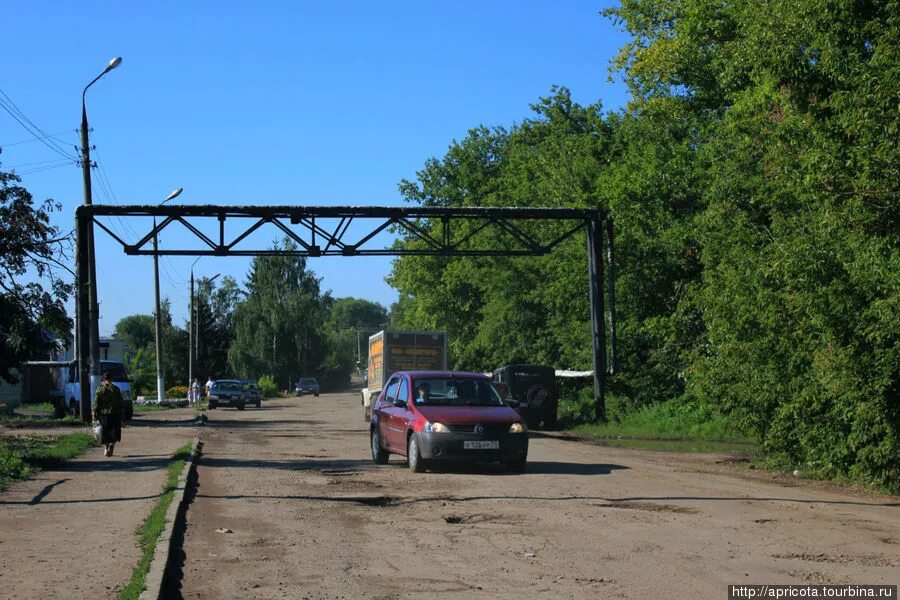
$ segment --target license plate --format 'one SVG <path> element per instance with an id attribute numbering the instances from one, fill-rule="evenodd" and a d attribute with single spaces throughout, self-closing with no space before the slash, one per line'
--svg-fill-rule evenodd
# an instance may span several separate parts
<path id="1" fill-rule="evenodd" d="M 475 449 L 479 450 L 484 449 L 499 449 L 499 441 L 464 441 L 464 449 Z"/>

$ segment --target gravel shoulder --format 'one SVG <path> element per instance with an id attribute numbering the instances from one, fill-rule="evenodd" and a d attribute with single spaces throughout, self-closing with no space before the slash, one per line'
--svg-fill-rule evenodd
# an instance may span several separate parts
<path id="1" fill-rule="evenodd" d="M 528 472 L 514 476 L 491 466 L 412 474 L 396 455 L 384 468 L 371 464 L 367 431 L 355 394 L 324 394 L 320 396 L 265 401 L 261 409 L 211 411 L 202 433 L 204 449 L 198 465 L 195 495 L 187 513 L 179 581 L 170 591 L 171 597 L 212 598 L 405 599 L 437 594 L 442 598 L 669 598 L 726 597 L 728 584 L 765 583 L 900 583 L 900 499 L 749 471 L 726 455 L 689 455 L 602 447 L 541 435 L 532 437 Z"/>

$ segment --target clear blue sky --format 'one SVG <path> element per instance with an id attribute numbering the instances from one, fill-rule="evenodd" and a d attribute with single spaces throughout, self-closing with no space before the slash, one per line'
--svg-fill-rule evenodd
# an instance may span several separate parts
<path id="1" fill-rule="evenodd" d="M 602 102 L 607 109 L 619 109 L 627 99 L 623 84 L 607 82 L 607 63 L 627 38 L 598 13 L 610 2 L 575 1 L 433 2 L 236 2 L 73 3 L 37 1 L 17 4 L 0 40 L 4 66 L 0 87 L 39 128 L 58 137 L 63 148 L 73 154 L 78 141 L 81 90 L 116 55 L 124 61 L 87 92 L 91 138 L 111 191 L 94 171 L 94 203 L 159 203 L 175 186 L 186 189 L 177 203 L 336 205 L 399 205 L 398 181 L 413 177 L 428 157 L 443 156 L 451 142 L 479 124 L 508 126 L 530 116 L 529 106 L 556 84 L 568 86 L 579 103 Z M 4 171 L 15 167 L 38 202 L 49 197 L 63 204 L 55 222 L 66 231 L 72 227 L 75 207 L 83 201 L 81 169 L 36 140 L 4 111 L 0 111 L 0 159 Z M 127 257 L 100 231 L 97 240 L 102 334 L 110 334 L 120 317 L 153 311 L 153 271 L 150 257 Z M 356 296 L 391 305 L 397 294 L 384 282 L 391 260 L 380 258 L 313 258 L 308 263 L 335 297 Z M 171 299 L 176 320 L 181 325 L 187 314 L 191 258 L 166 258 L 161 261 L 161 294 Z M 243 282 L 251 259 L 203 258 L 194 269 L 197 276 L 221 273 Z M 174 232 L 160 236 L 160 245 L 173 247 L 183 240 Z M 126 222 L 111 223 L 126 236 L 131 233 Z"/>

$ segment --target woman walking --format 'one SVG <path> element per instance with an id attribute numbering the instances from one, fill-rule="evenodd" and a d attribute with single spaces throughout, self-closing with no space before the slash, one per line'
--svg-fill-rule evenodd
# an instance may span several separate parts
<path id="1" fill-rule="evenodd" d="M 123 402 L 121 391 L 111 381 L 111 373 L 105 372 L 102 379 L 103 383 L 96 390 L 93 409 L 93 418 L 102 424 L 102 442 L 105 448 L 104 455 L 108 457 L 113 455 L 115 443 L 121 441 Z"/>

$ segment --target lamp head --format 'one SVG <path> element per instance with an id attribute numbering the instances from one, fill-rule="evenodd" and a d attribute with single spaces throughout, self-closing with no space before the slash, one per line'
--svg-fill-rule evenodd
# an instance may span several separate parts
<path id="1" fill-rule="evenodd" d="M 104 69 L 104 73 L 108 72 L 116 68 L 120 65 L 122 61 L 122 57 L 116 57 L 109 61 L 108 66 Z"/>
<path id="2" fill-rule="evenodd" d="M 175 189 L 164 199 L 163 203 L 167 202 L 177 197 L 182 193 L 183 189 L 182 187 L 179 187 Z"/>

